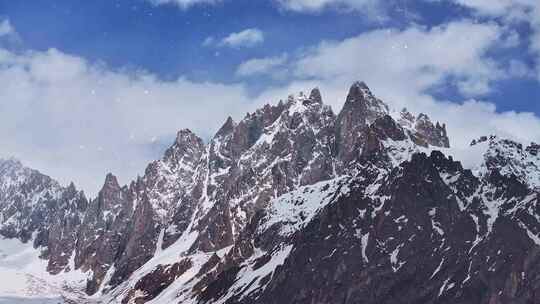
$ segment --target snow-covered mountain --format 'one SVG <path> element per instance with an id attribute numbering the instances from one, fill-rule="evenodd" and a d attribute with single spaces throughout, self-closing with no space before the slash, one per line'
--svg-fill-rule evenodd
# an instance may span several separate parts
<path id="1" fill-rule="evenodd" d="M 89 200 L 73 185 L 63 187 L 50 178 L 13 160 L 0 161 L 0 234 L 5 242 L 30 242 L 43 259 L 46 271 L 40 278 L 52 277 L 63 283 L 58 294 L 78 303 L 267 303 L 540 303 L 540 212 L 537 195 L 540 184 L 540 147 L 534 143 L 528 146 L 493 136 L 474 140 L 468 151 L 483 160 L 473 168 L 465 168 L 451 157 L 450 141 L 444 123 L 432 122 L 427 115 L 392 111 L 360 81 L 351 87 L 343 108 L 337 115 L 322 100 L 317 88 L 308 95 L 301 93 L 275 105 L 267 105 L 236 122 L 229 118 L 208 144 L 188 130 L 182 130 L 163 158 L 149 164 L 144 175 L 126 186 L 120 186 L 113 175 L 108 175 L 97 198 Z M 76 291 L 82 277 L 85 281 L 85 300 Z"/>

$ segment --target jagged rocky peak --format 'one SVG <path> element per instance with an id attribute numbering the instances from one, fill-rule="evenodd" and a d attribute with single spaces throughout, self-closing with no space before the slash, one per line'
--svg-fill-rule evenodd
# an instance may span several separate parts
<path id="1" fill-rule="evenodd" d="M 412 113 L 407 110 L 407 108 L 403 108 L 396 119 L 401 126 L 406 129 L 415 144 L 423 147 L 432 146 L 446 148 L 450 148 L 450 143 L 446 128 L 446 124 L 438 122 L 433 123 L 429 117 L 425 114 L 421 113 L 415 117 Z"/>
<path id="2" fill-rule="evenodd" d="M 344 164 L 353 161 L 363 149 L 366 142 L 366 131 L 370 124 L 378 118 L 388 114 L 389 110 L 388 106 L 383 102 L 375 97 L 364 82 L 355 82 L 350 89 L 345 103 L 341 111 L 338 115 L 335 125 L 335 152 L 339 160 Z"/>
<path id="3" fill-rule="evenodd" d="M 163 159 L 160 161 L 154 161 L 147 170 L 146 175 L 151 174 L 148 170 L 152 170 L 164 169 L 175 171 L 179 169 L 193 166 L 198 160 L 205 149 L 205 145 L 202 139 L 190 130 L 188 129 L 183 129 L 177 132 L 175 143 L 166 150 Z"/>
<path id="4" fill-rule="evenodd" d="M 488 136 L 482 136 L 477 139 L 473 139 L 470 144 L 470 146 L 474 146 L 488 141 L 489 137 Z M 492 139 L 496 137 L 493 135 L 491 136 L 490 136 Z"/>
<path id="5" fill-rule="evenodd" d="M 174 143 L 171 147 L 166 150 L 163 160 L 168 163 L 174 167 L 184 161 L 184 158 L 188 157 L 191 158 L 198 158 L 204 149 L 204 143 L 202 139 L 195 134 L 189 129 L 183 129 L 179 131 L 178 130 L 176 139 Z"/>
<path id="6" fill-rule="evenodd" d="M 68 192 L 73 193 L 77 192 L 77 190 L 76 186 L 73 181 L 71 181 L 68 186 L 67 189 Z"/>
<path id="7" fill-rule="evenodd" d="M 37 170 L 26 167 L 18 160 L 13 157 L 8 159 L 0 159 L 0 212 L 9 210 L 3 209 L 1 205 L 7 205 L 16 206 L 21 208 L 26 207 L 32 208 L 41 201 L 54 198 L 61 193 L 64 189 L 57 181 L 42 173 Z M 41 195 L 33 201 L 33 195 Z"/>
<path id="8" fill-rule="evenodd" d="M 535 143 L 536 142 L 531 142 L 531 143 L 527 148 L 526 146 L 526 151 L 530 153 L 531 155 L 538 156 L 538 155 L 540 152 L 540 145 Z"/>
<path id="9" fill-rule="evenodd" d="M 317 87 L 313 89 L 312 90 L 308 100 L 315 103 L 322 104 L 323 102 L 322 97 L 320 91 L 318 87 Z"/>
<path id="10" fill-rule="evenodd" d="M 111 173 L 108 173 L 105 178 L 104 184 L 102 188 L 102 191 L 112 190 L 115 191 L 120 189 L 120 185 L 119 184 L 116 176 Z"/>
<path id="11" fill-rule="evenodd" d="M 75 267 L 85 271 L 91 271 L 87 282 L 86 291 L 89 294 L 93 294 L 98 291 L 104 279 L 107 272 L 113 265 L 116 259 L 118 258 L 130 236 L 128 232 L 129 224 L 133 215 L 133 206 L 134 202 L 129 195 L 129 188 L 126 186 L 121 187 L 117 179 L 112 173 L 106 175 L 104 184 L 97 197 L 91 201 L 84 215 L 84 219 L 78 230 L 75 255 Z"/>
<path id="12" fill-rule="evenodd" d="M 479 168 L 477 168 L 479 175 L 486 176 L 492 175 L 493 173 L 507 177 L 514 177 L 520 182 L 534 189 L 540 189 L 540 156 L 538 153 L 539 146 L 534 142 L 527 146 L 517 141 L 503 138 L 495 135 L 489 136 L 483 136 L 471 142 L 471 147 L 483 156 L 482 163 L 478 164 Z"/>
<path id="13" fill-rule="evenodd" d="M 175 142 L 176 145 L 186 145 L 199 140 L 198 136 L 189 129 L 181 129 L 181 130 L 177 132 L 177 134 Z"/>
<path id="14" fill-rule="evenodd" d="M 490 148 L 494 150 L 505 151 L 513 150 L 517 151 L 521 151 L 526 154 L 529 154 L 535 156 L 538 154 L 538 149 L 540 146 L 534 142 L 532 142 L 526 146 L 522 143 L 516 140 L 506 138 L 502 138 L 496 135 L 490 135 L 488 136 L 481 136 L 478 138 L 472 140 L 470 146 L 474 146 L 485 145 Z"/>
<path id="15" fill-rule="evenodd" d="M 399 125 L 390 115 L 385 115 L 378 118 L 372 123 L 370 127 L 371 131 L 375 132 L 377 138 L 383 140 L 390 139 L 394 141 L 401 141 L 406 139 L 405 133 Z"/>
<path id="16" fill-rule="evenodd" d="M 234 131 L 235 126 L 236 128 L 236 123 L 232 118 L 230 115 L 226 120 L 225 122 L 216 134 L 216 137 L 223 136 L 229 134 Z"/>
<path id="17" fill-rule="evenodd" d="M 417 116 L 415 124 L 415 128 L 419 135 L 425 140 L 427 144 L 434 146 L 445 147 L 450 147 L 449 139 L 447 135 L 446 126 L 443 122 L 442 126 L 438 121 L 434 124 L 426 114 L 421 113 Z"/>
<path id="18" fill-rule="evenodd" d="M 23 167 L 21 162 L 17 159 L 13 157 L 9 157 L 11 158 L 0 158 L 0 167 L 2 171 L 8 168 L 12 168 L 16 167 L 21 168 Z"/>
<path id="19" fill-rule="evenodd" d="M 78 191 L 73 183 L 66 187 L 61 186 L 57 181 L 35 170 L 24 166 L 20 161 L 14 159 L 0 160 L 0 237 L 17 238 L 24 242 L 32 241 L 35 248 L 40 248 L 42 257 L 48 259 L 46 270 L 54 274 L 59 272 L 65 268 L 73 250 L 77 231 L 87 207 L 87 200 L 82 191 Z"/>
<path id="20" fill-rule="evenodd" d="M 342 111 L 355 111 L 366 123 L 372 123 L 375 119 L 389 113 L 389 107 L 382 101 L 374 96 L 370 89 L 364 82 L 358 81 L 353 84 L 350 89 L 344 106 Z"/>
<path id="21" fill-rule="evenodd" d="M 248 113 L 238 124 L 234 126 L 234 132 L 233 139 L 238 146 L 242 146 L 245 150 L 249 148 L 281 117 L 281 123 L 289 123 L 292 117 L 299 119 L 299 114 L 307 116 L 309 123 L 318 118 L 313 116 L 322 114 L 328 116 L 333 116 L 331 108 L 323 104 L 322 97 L 319 89 L 314 87 L 308 96 L 303 92 L 293 95 L 289 95 L 285 103 L 281 99 L 277 105 L 266 104 L 252 113 Z"/>
<path id="22" fill-rule="evenodd" d="M 314 88 L 309 95 L 306 94 L 302 91 L 295 95 L 290 95 L 286 104 L 285 108 L 280 116 L 280 123 L 286 128 L 294 130 L 303 125 L 308 125 L 312 127 L 316 130 L 320 130 L 324 125 L 333 124 L 335 119 L 335 116 L 330 106 L 323 103 L 319 88 Z"/>
<path id="23" fill-rule="evenodd" d="M 14 158 L 7 158 L 5 159 L 0 159 L 0 187 L 4 189 L 4 191 L 11 187 L 15 187 L 19 186 L 23 183 L 27 183 L 32 177 L 45 179 L 49 179 L 48 177 L 41 174 L 37 171 L 24 166 L 18 159 Z"/>
<path id="24" fill-rule="evenodd" d="M 145 196 L 142 198 L 134 198 L 134 200 L 144 199 L 151 205 L 155 212 L 160 223 L 165 224 L 169 222 L 176 212 L 177 205 L 181 202 L 181 198 L 189 193 L 196 174 L 196 169 L 206 150 L 203 140 L 188 129 L 178 131 L 176 139 L 172 146 L 167 149 L 162 159 L 154 161 L 148 165 L 143 177 L 136 182 L 136 190 Z"/>
<path id="25" fill-rule="evenodd" d="M 400 116 L 398 120 L 399 123 L 404 126 L 412 128 L 414 125 L 415 120 L 415 116 L 410 112 L 409 112 L 407 108 L 403 108 L 400 112 Z"/>
<path id="26" fill-rule="evenodd" d="M 252 113 L 247 113 L 243 119 L 240 122 L 236 123 L 231 118 L 227 120 L 214 137 L 211 143 L 213 145 L 219 143 L 219 147 L 215 147 L 223 151 L 225 157 L 237 157 L 254 145 L 263 133 L 264 129 L 273 124 L 279 117 L 286 107 L 285 103 L 281 101 L 276 105 L 266 104 Z"/>
<path id="27" fill-rule="evenodd" d="M 304 91 L 301 91 L 297 94 L 293 94 L 289 95 L 287 100 L 286 107 L 287 109 L 295 111 L 302 109 L 298 107 L 302 106 L 306 107 L 313 106 L 319 106 L 323 105 L 323 101 L 321 93 L 318 87 L 312 89 L 308 96 Z"/>
<path id="28" fill-rule="evenodd" d="M 95 202 L 98 212 L 113 212 L 114 216 L 123 209 L 131 209 L 126 206 L 128 202 L 127 197 L 127 186 L 121 187 L 116 176 L 111 173 L 107 173 L 104 184 L 101 190 L 99 191 L 98 196 L 95 200 Z"/>

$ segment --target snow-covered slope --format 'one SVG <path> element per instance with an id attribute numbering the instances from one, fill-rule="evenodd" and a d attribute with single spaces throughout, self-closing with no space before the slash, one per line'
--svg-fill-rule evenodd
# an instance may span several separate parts
<path id="1" fill-rule="evenodd" d="M 24 243 L 17 239 L 7 239 L 0 236 L 0 303 L 9 303 L 13 304 L 18 303 L 63 303 L 65 299 L 72 300 L 82 300 L 87 298 L 83 291 L 86 283 L 87 275 L 77 271 L 68 271 L 55 275 L 50 274 L 47 270 L 47 261 L 40 257 L 40 251 L 34 248 L 31 242 Z M 73 267 L 73 261 L 71 261 L 71 267 Z"/>

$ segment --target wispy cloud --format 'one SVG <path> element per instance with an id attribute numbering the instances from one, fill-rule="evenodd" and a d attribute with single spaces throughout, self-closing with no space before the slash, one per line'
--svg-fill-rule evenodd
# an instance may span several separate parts
<path id="1" fill-rule="evenodd" d="M 146 0 L 155 5 L 174 5 L 182 9 L 186 9 L 197 5 L 207 5 L 216 4 L 222 2 L 222 0 Z"/>
<path id="2" fill-rule="evenodd" d="M 247 48 L 256 46 L 263 43 L 265 39 L 265 35 L 260 29 L 254 28 L 249 28 L 238 32 L 234 32 L 221 39 L 217 39 L 214 37 L 207 37 L 203 42 L 203 46 L 214 46 L 236 48 Z"/>
<path id="3" fill-rule="evenodd" d="M 275 0 L 278 5 L 283 9 L 301 13 L 318 13 L 324 10 L 329 9 L 348 11 L 353 11 L 361 13 L 365 16 L 374 19 L 385 19 L 386 17 L 385 6 L 389 1 L 373 0 Z"/>
<path id="4" fill-rule="evenodd" d="M 5 19 L 0 22 L 0 37 L 6 36 L 10 36 L 15 34 L 16 33 L 15 30 L 8 19 Z"/>
<path id="5" fill-rule="evenodd" d="M 281 68 L 283 68 L 287 61 L 288 56 L 286 54 L 274 57 L 258 58 L 248 60 L 240 64 L 237 69 L 236 74 L 243 77 L 256 75 L 261 74 L 272 74 L 276 77 L 276 74 L 281 74 Z"/>
<path id="6" fill-rule="evenodd" d="M 318 13 L 326 9 L 335 9 L 345 11 L 352 11 L 361 12 L 365 15 L 371 17 L 378 15 L 384 14 L 384 5 L 387 1 L 375 0 L 264 0 L 267 1 L 276 3 L 279 7 L 285 10 L 301 13 Z M 199 5 L 213 5 L 225 2 L 225 0 L 145 0 L 155 5 L 173 5 L 181 9 L 187 9 Z"/>
<path id="7" fill-rule="evenodd" d="M 511 26 L 515 23 L 519 22 L 528 24 L 532 32 L 528 38 L 529 50 L 536 60 L 536 71 L 538 80 L 540 81 L 540 1 L 536 0 L 501 0 L 497 1 L 481 0 L 446 0 L 470 9 L 477 14 L 486 17 L 492 17 L 496 18 L 506 25 Z"/>
<path id="8" fill-rule="evenodd" d="M 429 29 L 419 26 L 412 26 L 404 30 L 377 30 L 366 33 L 339 42 L 324 42 L 307 52 L 296 64 L 296 74 L 300 77 L 319 77 L 338 78 L 347 77 L 351 79 L 359 77 L 379 83 L 399 81 L 418 92 L 425 91 L 451 79 L 464 96 L 482 95 L 489 91 L 491 83 L 504 75 L 502 66 L 486 56 L 487 51 L 499 43 L 504 35 L 504 29 L 494 24 L 476 24 L 466 21 L 460 21 Z"/>

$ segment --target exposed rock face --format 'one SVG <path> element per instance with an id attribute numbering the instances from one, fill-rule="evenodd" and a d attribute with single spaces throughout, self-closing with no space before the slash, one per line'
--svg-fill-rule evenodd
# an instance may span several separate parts
<path id="1" fill-rule="evenodd" d="M 179 130 L 175 143 L 166 151 L 162 160 L 154 161 L 148 166 L 142 179 L 143 189 L 148 197 L 149 202 L 152 206 L 160 220 L 164 224 L 170 223 L 173 213 L 170 211 L 175 209 L 177 205 L 190 190 L 189 186 L 193 183 L 194 174 L 200 159 L 205 150 L 204 144 L 202 140 L 189 130 Z"/>
<path id="2" fill-rule="evenodd" d="M 447 135 L 446 126 L 443 122 L 442 126 L 438 121 L 434 125 L 427 115 L 422 113 L 415 117 L 404 108 L 400 114 L 400 118 L 398 121 L 407 128 L 410 135 L 415 144 L 426 147 L 430 145 L 432 146 L 445 147 L 450 147 L 449 139 Z"/>
<path id="3" fill-rule="evenodd" d="M 91 294 L 95 293 L 102 284 L 106 274 L 115 261 L 126 246 L 128 239 L 127 233 L 129 228 L 133 210 L 132 200 L 130 200 L 127 187 L 120 187 L 115 176 L 108 174 L 103 187 L 99 193 L 97 198 L 90 203 L 78 235 L 77 248 L 75 259 L 75 266 L 82 269 L 84 271 L 91 270 L 94 276 L 88 281 L 87 292 Z"/>
<path id="4" fill-rule="evenodd" d="M 76 265 L 69 265 L 70 258 L 74 256 L 74 252 L 77 238 L 77 232 L 83 220 L 83 215 L 86 210 L 88 202 L 82 192 L 76 190 L 72 182 L 61 194 L 57 203 L 52 209 L 52 213 L 48 230 L 48 233 L 41 233 L 47 236 L 47 250 L 49 263 L 47 269 L 51 273 L 58 273 L 63 270 L 67 271 L 71 270 Z"/>
<path id="5" fill-rule="evenodd" d="M 520 182 L 532 188 L 540 189 L 540 176 L 538 173 L 540 170 L 540 165 L 538 162 L 539 157 L 537 152 L 539 146 L 533 143 L 526 147 L 519 143 L 509 140 L 499 138 L 495 136 L 491 136 L 482 142 L 478 142 L 477 145 L 484 145 L 486 150 L 485 157 L 484 172 L 492 172 L 497 170 L 504 175 L 512 175 Z"/>
<path id="6" fill-rule="evenodd" d="M 0 236 L 11 238 L 18 238 L 25 242 L 33 238 L 34 246 L 42 248 L 42 256 L 49 259 L 47 270 L 52 273 L 57 273 L 65 269 L 70 269 L 68 263 L 74 249 L 77 232 L 87 208 L 88 203 L 86 197 L 71 184 L 64 188 L 51 178 L 36 171 L 25 167 L 17 160 L 0 160 Z"/>
<path id="7" fill-rule="evenodd" d="M 188 258 L 172 265 L 161 265 L 138 281 L 135 287 L 135 290 L 142 291 L 142 295 L 139 295 L 132 293 L 121 302 L 123 303 L 144 303 L 153 299 L 161 292 L 172 284 L 176 279 L 182 275 L 194 265 L 192 263 Z"/>
<path id="8" fill-rule="evenodd" d="M 0 234 L 34 241 L 49 261 L 49 271 L 55 274 L 73 267 L 88 273 L 87 291 L 107 303 L 484 303 L 540 303 L 540 213 L 537 190 L 540 185 L 540 159 L 536 143 L 526 147 L 517 143 L 492 136 L 473 141 L 470 153 L 480 153 L 483 160 L 472 172 L 448 156 L 449 140 L 444 123 L 432 122 L 426 114 L 414 115 L 407 111 L 393 112 L 362 83 L 358 81 L 351 88 L 343 109 L 337 115 L 324 103 L 318 88 L 308 95 L 300 94 L 274 106 L 267 105 L 237 122 L 229 118 L 207 145 L 189 130 L 182 130 L 162 159 L 151 163 L 143 175 L 128 186 L 120 186 L 113 175 L 108 175 L 98 197 L 88 202 L 73 185 L 63 188 L 51 179 L 14 161 L 0 161 Z"/>
<path id="9" fill-rule="evenodd" d="M 112 286 L 116 286 L 128 278 L 130 274 L 152 258 L 158 245 L 156 242 L 159 234 L 159 226 L 156 220 L 156 216 L 153 208 L 145 197 L 143 200 L 139 201 L 132 217 L 132 221 L 127 234 L 129 236 L 124 250 L 119 253 L 115 263 L 115 271 L 109 283 Z"/>
<path id="10" fill-rule="evenodd" d="M 307 187 L 280 198 L 262 219 L 255 234 L 251 236 L 254 248 L 250 257 L 225 269 L 197 298 L 203 303 L 344 303 L 427 303 L 536 303 L 540 286 L 537 282 L 540 258 L 538 231 L 540 223 L 534 216 L 538 202 L 537 193 L 522 184 L 502 181 L 512 177 L 493 171 L 480 179 L 438 151 L 430 155 L 418 154 L 387 173 L 368 165 L 363 175 Z M 499 192 L 501 182 L 511 187 Z"/>
<path id="11" fill-rule="evenodd" d="M 336 126 L 336 136 L 335 143 L 337 158 L 343 163 L 340 167 L 344 167 L 349 162 L 355 160 L 366 141 L 365 134 L 366 128 L 378 118 L 385 115 L 389 112 L 388 106 L 374 96 L 364 82 L 357 82 L 351 87 L 345 103 L 342 110 L 337 117 Z"/>

